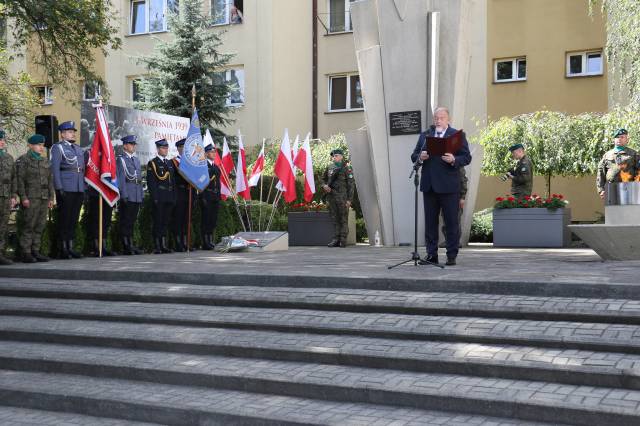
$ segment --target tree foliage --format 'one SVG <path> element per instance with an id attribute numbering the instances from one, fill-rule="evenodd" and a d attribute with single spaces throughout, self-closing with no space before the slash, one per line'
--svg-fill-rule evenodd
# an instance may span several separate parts
<path id="1" fill-rule="evenodd" d="M 9 143 L 23 142 L 28 133 L 32 130 L 34 115 L 33 111 L 37 104 L 37 100 L 31 86 L 31 81 L 27 73 L 21 72 L 16 75 L 11 75 L 8 70 L 10 59 L 6 52 L 0 48 L 0 128 L 7 130 L 7 139 Z"/>
<path id="2" fill-rule="evenodd" d="M 96 52 L 106 55 L 109 48 L 118 49 L 121 44 L 119 33 L 119 22 L 108 0 L 0 0 L 0 15 L 4 21 L 9 23 L 9 30 L 12 35 L 7 49 L 13 55 L 20 55 L 26 48 L 34 49 L 28 57 L 46 72 L 49 82 L 65 88 L 75 89 L 78 79 L 103 83 L 92 66 Z"/>
<path id="3" fill-rule="evenodd" d="M 210 26 L 210 17 L 202 13 L 202 0 L 185 0 L 180 2 L 180 11 L 178 15 L 170 14 L 168 22 L 174 37 L 168 41 L 159 40 L 152 55 L 140 58 L 140 62 L 146 66 L 149 72 L 141 81 L 141 92 L 144 100 L 136 103 L 136 107 L 190 118 L 192 111 L 192 85 L 196 88 L 196 105 L 202 126 L 211 128 L 212 133 L 220 135 L 221 131 L 217 129 L 230 123 L 228 116 L 230 108 L 225 104 L 230 88 L 226 83 L 217 81 L 214 77 L 214 72 L 222 70 L 234 55 L 221 53 L 219 49 L 222 44 L 220 32 L 212 30 Z"/>

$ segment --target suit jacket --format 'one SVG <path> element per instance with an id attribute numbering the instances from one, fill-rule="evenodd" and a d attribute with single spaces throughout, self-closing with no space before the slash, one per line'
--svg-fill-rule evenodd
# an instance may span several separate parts
<path id="1" fill-rule="evenodd" d="M 443 161 L 439 156 L 435 157 L 430 156 L 427 160 L 423 161 L 421 168 L 421 175 L 420 191 L 425 192 L 432 191 L 436 193 L 460 193 L 461 187 L 461 182 L 460 173 L 458 169 L 469 164 L 472 158 L 469 149 L 468 143 L 465 136 L 461 147 L 456 153 L 452 153 L 455 158 L 454 164 L 449 164 Z M 411 156 L 412 163 L 417 160 L 425 144 L 425 140 L 427 136 L 435 136 L 435 129 L 431 129 L 421 133 L 415 148 Z M 456 129 L 449 127 L 445 132 L 444 137 L 449 137 L 455 133 Z"/>
<path id="2" fill-rule="evenodd" d="M 62 141 L 53 145 L 51 152 L 51 170 L 53 175 L 54 185 L 55 189 L 59 191 L 72 192 L 84 192 L 86 187 L 84 179 L 85 171 L 85 156 L 83 150 L 75 144 L 66 141 Z"/>
<path id="3" fill-rule="evenodd" d="M 175 178 L 175 173 L 176 173 L 171 160 L 167 159 L 163 161 L 157 156 L 148 162 L 147 169 L 147 182 L 149 191 L 152 201 L 162 203 L 176 203 Z"/>
<path id="4" fill-rule="evenodd" d="M 220 179 L 221 173 L 219 168 L 214 164 L 208 164 L 209 182 L 207 186 L 200 194 L 200 198 L 203 202 L 207 203 L 212 202 L 216 202 L 220 200 L 221 190 L 221 183 Z"/>
<path id="5" fill-rule="evenodd" d="M 117 167 L 117 177 L 121 200 L 128 202 L 143 203 L 143 192 L 141 166 L 139 159 L 135 156 L 131 156 L 124 154 L 117 157 L 116 163 Z"/>

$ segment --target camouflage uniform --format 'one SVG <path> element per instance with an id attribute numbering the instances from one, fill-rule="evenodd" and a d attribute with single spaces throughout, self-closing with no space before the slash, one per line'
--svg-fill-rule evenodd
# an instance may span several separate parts
<path id="1" fill-rule="evenodd" d="M 322 185 L 327 185 L 332 189 L 326 196 L 332 218 L 334 222 L 335 229 L 334 234 L 334 241 L 339 242 L 342 246 L 346 245 L 348 233 L 348 214 L 349 210 L 345 203 L 352 200 L 354 193 L 355 186 L 354 182 L 353 171 L 350 165 L 343 162 L 341 165 L 331 164 L 324 173 L 322 180 Z"/>
<path id="2" fill-rule="evenodd" d="M 598 166 L 598 171 L 596 179 L 596 184 L 598 193 L 604 191 L 607 183 L 616 183 L 622 181 L 621 172 L 628 173 L 631 180 L 636 174 L 636 163 L 639 155 L 632 149 L 625 146 L 622 150 L 611 149 L 605 153 Z"/>
<path id="3" fill-rule="evenodd" d="M 468 180 L 465 167 L 461 167 L 457 169 L 459 170 L 461 186 L 460 187 L 460 200 L 465 200 L 468 189 Z M 459 233 L 460 239 L 462 236 L 462 217 L 464 209 L 459 207 L 458 217 Z M 441 228 L 442 234 L 446 237 L 446 233 L 443 215 L 441 212 L 440 217 L 443 224 Z M 446 248 L 446 240 L 439 244 L 439 248 Z"/>
<path id="4" fill-rule="evenodd" d="M 16 160 L 17 192 L 21 201 L 29 200 L 31 206 L 21 209 L 24 220 L 24 226 L 20 241 L 20 246 L 23 255 L 30 254 L 39 254 L 42 234 L 46 226 L 48 213 L 48 203 L 53 202 L 55 194 L 53 180 L 48 159 L 38 155 L 30 150 Z"/>
<path id="5" fill-rule="evenodd" d="M 511 192 L 514 198 L 522 198 L 526 196 L 530 196 L 532 192 L 533 182 L 533 165 L 530 159 L 525 154 L 517 163 L 514 169 L 510 172 L 513 177 L 511 183 Z"/>
<path id="6" fill-rule="evenodd" d="M 15 166 L 13 157 L 3 150 L 0 155 L 0 256 L 3 256 L 3 252 L 5 248 L 9 217 L 11 212 L 11 199 L 15 197 L 16 192 L 15 181 Z"/>

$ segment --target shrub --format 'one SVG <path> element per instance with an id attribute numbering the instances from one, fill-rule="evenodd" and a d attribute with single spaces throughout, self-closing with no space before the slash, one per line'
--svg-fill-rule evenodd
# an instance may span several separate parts
<path id="1" fill-rule="evenodd" d="M 474 213 L 470 233 L 470 242 L 487 242 L 489 243 L 493 241 L 493 230 L 492 213 L 493 209 L 490 208 Z"/>

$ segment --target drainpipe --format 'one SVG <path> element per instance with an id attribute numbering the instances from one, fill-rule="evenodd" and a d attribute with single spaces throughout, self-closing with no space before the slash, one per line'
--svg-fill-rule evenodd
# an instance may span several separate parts
<path id="1" fill-rule="evenodd" d="M 317 0 L 312 0 L 312 79 L 312 138 L 317 139 L 318 137 L 318 34 L 317 27 L 318 5 Z"/>

